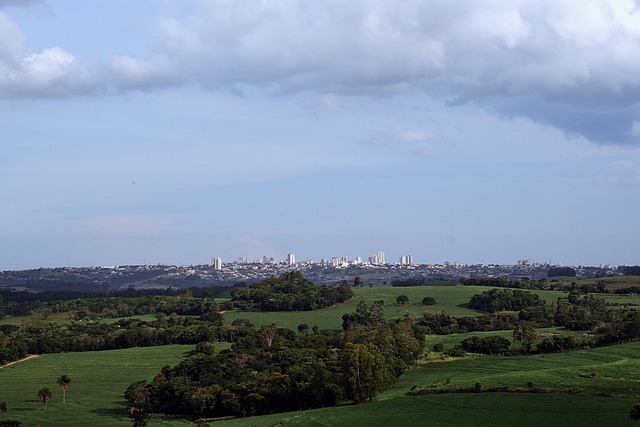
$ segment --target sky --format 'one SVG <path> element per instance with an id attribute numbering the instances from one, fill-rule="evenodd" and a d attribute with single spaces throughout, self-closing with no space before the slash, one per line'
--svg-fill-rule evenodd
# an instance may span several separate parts
<path id="1" fill-rule="evenodd" d="M 0 270 L 63 266 L 146 264 L 203 264 L 218 256 L 228 263 L 238 257 L 283 259 L 292 251 L 298 260 L 347 256 L 364 258 L 383 250 L 388 262 L 409 254 L 418 263 L 514 264 L 520 259 L 566 265 L 637 265 L 640 261 L 640 3 L 630 0 L 468 0 L 464 1 L 212 0 L 0 0 Z"/>

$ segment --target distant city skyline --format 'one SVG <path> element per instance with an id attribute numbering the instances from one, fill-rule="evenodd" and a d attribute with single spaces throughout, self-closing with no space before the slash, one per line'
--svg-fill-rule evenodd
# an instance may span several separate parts
<path id="1" fill-rule="evenodd" d="M 129 264 L 208 264 L 212 256 L 224 259 L 298 256 L 297 261 L 346 255 L 367 260 L 381 247 L 392 262 L 411 253 L 415 263 L 509 264 L 525 259 L 569 265 L 640 265 L 640 67 L 640 10 L 633 0 L 480 2 L 378 1 L 257 1 L 193 0 L 73 2 L 57 0 L 0 0 L 0 269 Z"/>

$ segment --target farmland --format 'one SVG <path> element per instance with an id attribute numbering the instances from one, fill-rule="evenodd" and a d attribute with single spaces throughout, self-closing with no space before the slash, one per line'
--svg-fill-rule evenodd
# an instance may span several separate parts
<path id="1" fill-rule="evenodd" d="M 164 365 L 177 363 L 193 346 L 172 345 L 165 346 L 94 352 L 76 353 L 47 354 L 0 369 L 0 401 L 5 401 L 9 410 L 5 417 L 22 421 L 24 426 L 59 426 L 80 425 L 105 426 L 120 425 L 127 426 L 131 424 L 126 411 L 126 402 L 122 394 L 127 386 L 135 380 L 150 380 Z M 63 374 L 69 375 L 73 381 L 68 390 L 66 404 L 62 404 L 62 393 L 56 383 L 56 378 Z M 43 406 L 36 396 L 36 392 L 43 387 L 49 387 L 54 394 L 46 411 L 42 410 Z"/>
<path id="2" fill-rule="evenodd" d="M 306 425 L 328 426 L 339 425 L 424 425 L 424 420 L 429 418 L 429 425 L 446 426 L 622 425 L 634 425 L 627 414 L 640 395 L 640 341 L 623 344 L 548 354 L 497 356 L 472 356 L 440 359 L 437 354 L 427 353 L 415 368 L 405 373 L 389 388 L 378 395 L 376 401 L 365 405 L 342 405 L 329 408 L 217 421 L 215 425 L 233 427 L 237 426 Z M 127 386 L 138 380 L 151 380 L 164 365 L 174 366 L 192 349 L 194 345 L 168 345 L 93 352 L 47 354 L 0 369 L 0 402 L 6 402 L 8 411 L 4 418 L 20 420 L 24 426 L 63 426 L 77 424 L 97 426 L 132 425 L 123 394 Z M 384 300 L 384 315 L 388 320 L 410 316 L 420 317 L 423 312 L 470 316 L 480 314 L 465 307 L 471 296 L 486 291 L 487 287 L 457 286 L 389 287 L 391 286 L 354 288 L 354 296 L 349 302 L 320 310 L 304 312 L 267 312 L 232 310 L 224 314 L 225 320 L 248 319 L 258 327 L 272 323 L 294 330 L 303 323 L 323 329 L 341 329 L 342 314 L 354 312 L 360 300 L 368 304 Z M 512 330 L 426 336 L 427 351 L 436 343 L 451 348 L 474 335 L 503 337 L 513 341 Z M 535 328 L 545 336 L 574 335 L 580 339 L 585 334 L 559 327 Z M 60 374 L 67 374 L 74 379 L 67 394 L 67 403 L 62 405 L 62 394 L 55 381 Z M 148 426 L 190 425 L 188 420 L 152 416 Z M 55 395 L 44 412 L 35 392 L 42 387 L 49 387 Z M 635 295 L 603 295 L 609 304 L 636 304 Z M 558 291 L 532 291 L 545 298 L 547 307 L 558 298 L 566 300 L 567 293 Z M 155 315 L 126 317 L 122 320 L 155 321 Z M 41 323 L 63 323 L 66 317 L 61 313 Z M 438 390 L 444 394 L 408 395 L 412 391 Z M 437 303 L 428 307 L 420 303 L 425 296 L 434 297 Z M 7 324 L 19 325 L 30 318 L 13 317 Z M 410 302 L 400 305 L 395 302 L 398 295 L 406 295 Z M 478 393 L 459 392 L 480 386 Z M 521 345 L 514 341 L 511 348 L 518 351 Z M 494 392 L 499 388 L 521 392 Z M 218 351 L 230 344 L 215 344 Z M 107 325 L 121 319 L 104 319 Z"/>
<path id="3" fill-rule="evenodd" d="M 370 304 L 381 299 L 385 302 L 384 314 L 387 319 L 395 319 L 406 315 L 419 316 L 424 312 L 437 313 L 444 311 L 448 314 L 460 316 L 474 316 L 480 313 L 464 307 L 471 297 L 488 289 L 486 286 L 456 286 L 429 286 L 401 287 L 381 286 L 358 288 L 354 289 L 354 296 L 350 302 L 337 306 L 311 312 L 300 312 L 294 314 L 287 312 L 228 311 L 224 317 L 229 321 L 242 318 L 248 319 L 256 325 L 275 323 L 279 326 L 294 329 L 301 323 L 306 323 L 310 326 L 316 325 L 321 329 L 342 329 L 342 314 L 353 312 L 360 301 Z M 544 297 L 548 305 L 559 297 L 566 297 L 567 293 L 559 291 L 532 291 Z M 409 299 L 409 303 L 403 305 L 395 304 L 398 295 L 406 295 Z M 435 305 L 426 306 L 421 303 L 422 299 L 427 296 L 433 297 L 436 301 Z"/>

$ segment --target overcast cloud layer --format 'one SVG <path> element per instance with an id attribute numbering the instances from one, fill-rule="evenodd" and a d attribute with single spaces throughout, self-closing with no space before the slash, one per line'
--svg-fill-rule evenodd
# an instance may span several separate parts
<path id="1" fill-rule="evenodd" d="M 6 13 L 0 14 L 0 95 L 6 98 L 34 98 L 102 94 L 167 87 L 196 82 L 208 88 L 257 86 L 284 93 L 303 91 L 341 94 L 398 95 L 413 93 L 445 97 L 451 102 L 475 102 L 489 109 L 509 115 L 520 115 L 584 136 L 597 143 L 636 144 L 640 138 L 640 114 L 638 110 L 640 62 L 640 11 L 633 0 L 543 1 L 406 1 L 400 6 L 392 1 L 319 2 L 259 1 L 197 1 L 182 16 L 159 15 L 151 53 L 143 57 L 124 54 L 108 57 L 95 56 L 82 62 L 64 46 L 52 45 L 35 52 L 25 48 L 25 35 Z M 17 6 L 20 2 L 4 1 L 0 6 Z"/>
<path id="2" fill-rule="evenodd" d="M 205 258 L 234 245 L 236 253 L 250 246 L 257 256 L 269 251 L 308 250 L 314 233 L 337 237 L 349 231 L 329 212 L 324 218 L 301 210 L 286 219 L 288 232 L 255 222 L 247 213 L 222 213 L 205 204 L 192 211 L 167 206 L 178 197 L 194 204 L 196 184 L 203 192 L 223 183 L 271 183 L 295 194 L 303 176 L 310 191 L 319 191 L 338 177 L 352 190 L 374 181 L 388 192 L 402 185 L 425 191 L 425 199 L 438 199 L 448 214 L 433 213 L 415 192 L 378 195 L 422 213 L 426 222 L 415 228 L 421 215 L 407 216 L 417 234 L 403 227 L 365 238 L 371 224 L 360 219 L 356 201 L 370 205 L 375 195 L 346 197 L 328 193 L 346 205 L 342 218 L 354 225 L 353 239 L 372 241 L 350 247 L 339 241 L 325 250 L 379 250 L 378 245 L 420 252 L 437 233 L 428 223 L 441 221 L 447 256 L 470 262 L 484 257 L 486 244 L 499 246 L 500 210 L 512 202 L 517 181 L 524 193 L 539 192 L 516 216 L 523 225 L 521 239 L 530 240 L 546 231 L 564 241 L 571 238 L 571 226 L 579 224 L 583 243 L 612 216 L 622 221 L 614 232 L 627 243 L 638 234 L 634 223 L 625 223 L 621 210 L 637 206 L 640 171 L 637 149 L 640 139 L 640 7 L 633 0 L 501 1 L 218 1 L 164 2 L 160 5 L 121 1 L 71 9 L 65 2 L 0 0 L 0 113 L 5 112 L 3 146 L 7 154 L 0 162 L 10 202 L 4 217 L 5 230 L 32 214 L 37 223 L 46 210 L 50 229 L 73 234 L 80 247 L 92 238 L 87 229 L 114 239 L 104 246 L 116 248 L 117 237 L 139 239 L 135 250 L 146 247 L 143 238 L 165 228 L 163 250 L 153 256 L 169 262 L 179 259 L 168 246 L 194 244 Z M 80 170 L 77 179 L 90 181 L 105 176 L 144 174 L 155 187 L 144 192 L 148 205 L 132 194 L 128 200 L 72 202 L 65 197 L 72 185 L 62 176 Z M 585 207 L 583 198 L 605 204 L 611 187 L 627 193 L 618 196 L 628 204 L 608 212 L 602 208 L 588 220 L 570 221 L 570 202 Z M 48 205 L 38 205 L 37 177 L 48 172 L 53 193 L 62 194 Z M 603 254 L 602 262 L 634 263 L 640 249 L 621 242 L 624 248 L 614 255 Z M 543 240 L 535 240 L 512 257 L 552 258 Z M 225 194 L 233 205 L 238 195 L 255 190 L 271 215 L 282 214 L 255 188 L 237 187 Z M 507 250 L 495 249 L 495 261 L 506 260 L 520 238 L 514 219 Z M 559 219 L 530 211 L 544 201 L 543 192 L 549 192 Z M 566 254 L 574 246 L 564 245 L 559 257 L 577 262 L 596 262 L 596 254 Z M 231 223 L 224 231 L 214 230 L 202 219 L 214 212 Z M 457 212 L 467 206 L 469 202 L 487 222 L 474 223 Z M 65 257 L 43 262 L 83 263 L 77 250 Z M 391 220 L 397 215 L 386 205 L 377 207 Z M 507 192 L 503 200 L 481 184 Z M 456 228 L 466 233 L 468 246 L 462 247 Z M 206 248 L 206 239 L 219 239 L 217 248 Z M 100 258 L 123 261 L 105 250 Z M 51 165 L 51 143 L 60 162 Z M 209 237 L 196 244 L 188 235 Z M 429 247 L 428 257 L 438 257 L 437 249 Z M 68 210 L 86 209 L 85 214 L 68 214 Z M 404 242 L 417 235 L 423 243 Z M 29 261 L 14 259 L 18 265 L 30 265 Z M 273 203 L 287 199 L 283 192 Z"/>

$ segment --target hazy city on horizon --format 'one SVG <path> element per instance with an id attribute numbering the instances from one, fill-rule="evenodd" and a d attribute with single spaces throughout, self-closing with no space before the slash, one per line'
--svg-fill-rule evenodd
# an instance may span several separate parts
<path id="1" fill-rule="evenodd" d="M 382 247 L 390 261 L 409 254 L 419 263 L 510 264 L 522 259 L 561 265 L 640 265 L 640 148 L 640 10 L 632 0 L 594 0 L 585 5 L 569 2 L 442 2 L 349 1 L 232 2 L 220 0 L 69 2 L 56 0 L 0 1 L 0 198 L 0 268 L 13 270 L 44 267 L 139 264 L 209 264 L 211 257 L 261 259 L 294 253 L 302 260 L 348 255 L 366 260 Z"/>

